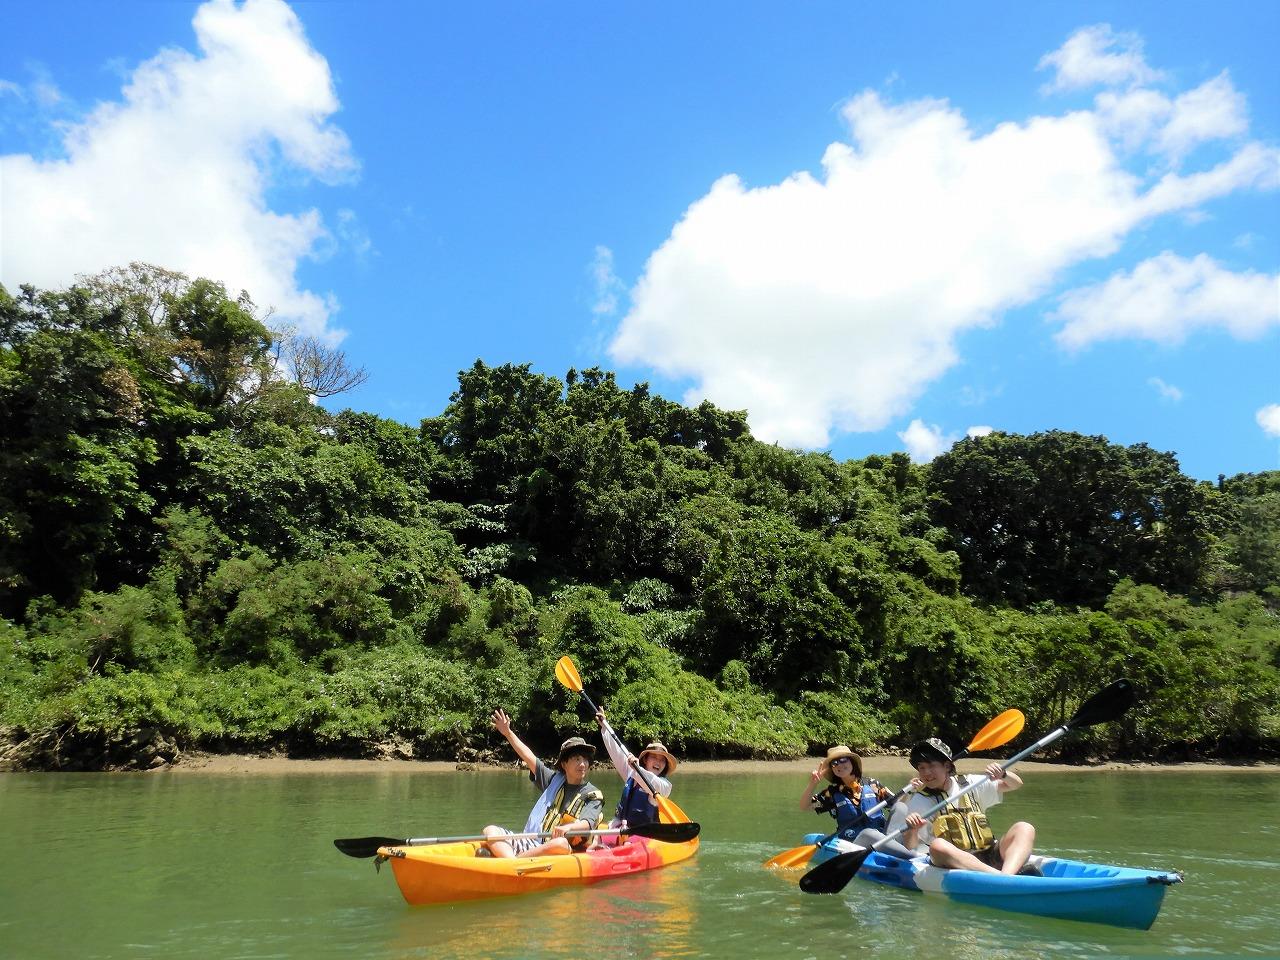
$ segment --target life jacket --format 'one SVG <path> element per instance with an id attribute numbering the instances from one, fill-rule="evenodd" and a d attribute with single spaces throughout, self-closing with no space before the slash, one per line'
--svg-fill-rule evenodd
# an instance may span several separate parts
<path id="1" fill-rule="evenodd" d="M 595 801 L 603 803 L 603 794 L 597 789 L 579 791 L 562 809 L 560 805 L 564 802 L 565 784 L 563 778 L 542 820 L 540 832 L 549 832 L 557 825 L 580 819 L 579 813 L 588 801 Z M 570 846 L 576 848 L 584 847 L 591 841 L 590 837 L 569 837 Z M 601 829 L 602 817 L 591 825 L 591 829 Z"/>
<path id="2" fill-rule="evenodd" d="M 977 800 L 970 792 L 945 805 L 932 822 L 932 829 L 935 836 L 947 840 L 963 851 L 980 852 L 992 847 L 995 839 L 986 816 Z M 936 800 L 944 799 L 949 795 L 943 790 L 922 790 L 922 794 Z M 954 779 L 963 787 L 967 785 L 967 778 L 958 774 Z"/>
<path id="3" fill-rule="evenodd" d="M 869 818 L 862 818 L 862 811 L 869 810 L 879 802 L 876 789 L 878 785 L 874 780 L 864 784 L 860 784 L 856 797 L 850 794 L 849 790 L 842 785 L 834 784 L 826 788 L 819 796 L 827 798 L 831 814 L 836 820 L 838 832 L 842 833 L 847 830 L 859 832 L 866 827 L 884 831 L 887 821 L 883 810 Z"/>
<path id="4" fill-rule="evenodd" d="M 627 779 L 614 818 L 620 821 L 625 820 L 629 826 L 633 827 L 652 822 L 656 819 L 658 808 L 645 791 L 635 780 L 635 774 Z"/>

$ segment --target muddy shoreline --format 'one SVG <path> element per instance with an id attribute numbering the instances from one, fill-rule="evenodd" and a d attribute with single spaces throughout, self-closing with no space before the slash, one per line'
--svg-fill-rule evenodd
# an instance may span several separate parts
<path id="1" fill-rule="evenodd" d="M 176 763 L 151 772 L 175 775 L 200 774 L 361 774 L 382 773 L 399 775 L 409 773 L 516 772 L 517 764 L 491 765 L 438 761 L 355 759 L 298 759 L 279 756 L 192 753 L 185 755 Z M 1089 771 L 1160 773 L 1213 772 L 1280 774 L 1280 762 L 1240 761 L 1168 763 L 1164 764 L 1109 762 L 1087 765 L 1022 761 L 1018 766 L 1019 771 L 1038 774 L 1071 773 Z M 710 760 L 681 762 L 679 777 L 771 772 L 793 774 L 799 779 L 813 770 L 818 762 L 817 757 L 795 760 Z M 892 775 L 906 780 L 912 772 L 906 758 L 889 756 L 869 756 L 863 761 L 867 773 L 877 776 Z M 964 760 L 958 765 L 961 772 L 980 772 L 986 764 L 981 760 Z"/>

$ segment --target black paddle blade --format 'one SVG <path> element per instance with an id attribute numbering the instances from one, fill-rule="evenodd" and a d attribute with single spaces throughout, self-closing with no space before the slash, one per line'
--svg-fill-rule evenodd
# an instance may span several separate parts
<path id="1" fill-rule="evenodd" d="M 1099 691 L 1079 706 L 1072 718 L 1064 725 L 1070 728 L 1088 727 L 1118 719 L 1135 703 L 1136 693 L 1129 680 L 1121 678 Z"/>
<path id="2" fill-rule="evenodd" d="M 334 839 L 334 845 L 339 851 L 348 856 L 355 858 L 370 858 L 376 856 L 379 847 L 388 846 L 397 846 L 405 843 L 404 839 L 373 836 L 370 837 Z"/>
<path id="3" fill-rule="evenodd" d="M 700 834 L 700 824 L 695 822 L 679 823 L 671 823 L 652 822 L 627 828 L 624 833 L 670 843 L 682 843 L 692 841 Z"/>
<path id="4" fill-rule="evenodd" d="M 803 892 L 813 894 L 835 894 L 843 890 L 855 875 L 871 851 L 867 849 L 860 849 L 840 854 L 812 869 L 801 878 L 799 885 Z"/>

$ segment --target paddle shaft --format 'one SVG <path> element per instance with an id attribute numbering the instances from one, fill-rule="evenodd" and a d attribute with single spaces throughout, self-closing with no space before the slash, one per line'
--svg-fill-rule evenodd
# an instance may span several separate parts
<path id="1" fill-rule="evenodd" d="M 513 833 L 489 838 L 482 834 L 464 836 L 411 838 L 388 845 L 403 846 L 430 845 L 458 842 L 479 842 L 490 839 L 503 841 L 521 839 L 547 839 L 556 835 L 551 832 L 533 832 L 531 833 Z M 613 835 L 632 832 L 624 828 L 613 828 L 582 831 L 571 831 L 563 834 L 565 838 Z"/>
<path id="2" fill-rule="evenodd" d="M 604 725 L 615 742 L 628 757 L 629 764 L 635 772 L 642 785 L 651 798 L 656 800 L 658 796 L 657 792 L 648 781 L 647 774 L 630 755 L 626 747 L 611 726 L 606 721 Z M 586 692 L 584 688 L 577 690 L 594 714 L 599 713 L 599 710 Z"/>

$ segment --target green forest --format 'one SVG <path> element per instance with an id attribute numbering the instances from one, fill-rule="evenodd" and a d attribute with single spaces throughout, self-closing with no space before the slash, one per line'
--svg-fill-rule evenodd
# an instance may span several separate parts
<path id="1" fill-rule="evenodd" d="M 925 466 L 899 452 L 843 462 L 754 440 L 744 411 L 678 405 L 596 367 L 553 377 L 517 363 L 464 369 L 443 411 L 415 426 L 348 409 L 334 415 L 318 403 L 362 381 L 340 352 L 271 323 L 245 294 L 136 263 L 57 290 L 0 290 L 0 769 L 105 769 L 163 765 L 186 751 L 282 751 L 292 755 L 483 759 L 497 755 L 488 713 L 502 705 L 536 749 L 595 726 L 552 676 L 555 659 L 571 654 L 591 695 L 632 743 L 658 737 L 683 756 L 785 758 L 848 742 L 856 749 L 899 747 L 928 734 L 963 743 L 996 713 L 1015 705 L 1027 714 L 1027 735 L 1048 730 L 1102 684 L 1125 674 L 1142 695 L 1124 719 L 1061 741 L 1051 755 L 1066 760 L 1274 757 L 1280 744 L 1280 470 L 1199 481 L 1182 474 L 1175 454 L 1064 431 L 970 437 Z"/>

